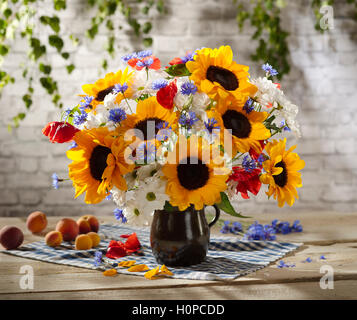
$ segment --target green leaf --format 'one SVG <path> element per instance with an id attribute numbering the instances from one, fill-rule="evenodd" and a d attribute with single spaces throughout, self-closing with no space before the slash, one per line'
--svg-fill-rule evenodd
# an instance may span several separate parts
<path id="1" fill-rule="evenodd" d="M 58 11 L 63 10 L 61 9 L 66 9 L 66 0 L 54 0 L 54 9 Z"/>
<path id="2" fill-rule="evenodd" d="M 149 22 L 145 22 L 143 26 L 142 31 L 145 35 L 146 34 L 150 32 L 152 28 L 152 24 Z"/>
<path id="3" fill-rule="evenodd" d="M 234 208 L 230 202 L 227 195 L 223 192 L 220 193 L 221 197 L 221 202 L 217 204 L 216 204 L 219 209 L 223 211 L 232 216 L 242 218 L 249 218 L 251 217 L 241 215 L 240 213 L 236 212 Z"/>
<path id="4" fill-rule="evenodd" d="M 164 71 L 168 73 L 169 75 L 174 76 L 182 77 L 183 76 L 190 76 L 191 74 L 186 67 L 186 65 L 184 64 L 177 64 L 165 69 Z"/>
<path id="5" fill-rule="evenodd" d="M 58 36 L 56 35 L 50 35 L 48 39 L 49 40 L 49 44 L 57 49 L 58 52 L 61 52 L 62 48 L 63 48 L 64 44 L 63 40 Z"/>
<path id="6" fill-rule="evenodd" d="M 56 16 L 51 17 L 49 16 L 41 16 L 40 19 L 40 21 L 42 24 L 50 26 L 52 30 L 56 33 L 59 33 L 60 29 L 60 19 Z"/>
<path id="7" fill-rule="evenodd" d="M 40 63 L 39 66 L 39 70 L 43 73 L 48 75 L 49 74 L 50 74 L 52 69 L 50 65 L 46 65 L 42 63 Z"/>
<path id="8" fill-rule="evenodd" d="M 179 211 L 178 207 L 174 206 L 171 205 L 169 201 L 165 201 L 164 210 L 168 212 L 170 212 Z"/>
<path id="9" fill-rule="evenodd" d="M 67 66 L 66 67 L 68 74 L 71 74 L 72 72 L 75 68 L 76 67 L 72 64 L 71 64 Z"/>
<path id="10" fill-rule="evenodd" d="M 22 99 L 24 102 L 27 110 L 28 109 L 31 107 L 33 100 L 32 102 L 31 95 L 27 94 L 26 94 L 24 95 L 23 95 Z"/>
<path id="11" fill-rule="evenodd" d="M 68 52 L 64 52 L 61 54 L 62 58 L 67 60 L 69 57 L 70 56 Z"/>
<path id="12" fill-rule="evenodd" d="M 148 38 L 144 38 L 143 41 L 143 45 L 146 47 L 151 47 L 153 42 L 153 39 L 150 37 L 146 37 Z"/>

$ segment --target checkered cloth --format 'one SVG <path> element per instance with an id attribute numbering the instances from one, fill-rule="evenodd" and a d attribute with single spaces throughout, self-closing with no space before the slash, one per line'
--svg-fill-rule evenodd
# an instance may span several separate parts
<path id="1" fill-rule="evenodd" d="M 74 250 L 72 245 L 63 245 L 57 248 L 52 248 L 46 245 L 44 241 L 34 242 L 23 246 L 17 250 L 2 251 L 5 253 L 32 259 L 54 263 L 85 268 L 103 270 L 111 268 L 120 261 L 129 260 L 136 260 L 136 264 L 145 264 L 151 269 L 159 266 L 152 253 L 150 245 L 150 230 L 147 228 L 136 228 L 120 225 L 106 224 L 102 224 L 99 232 L 102 239 L 99 247 L 91 250 L 82 251 Z M 238 237 L 211 237 L 208 253 L 205 261 L 199 264 L 187 267 L 168 267 L 174 273 L 173 278 L 204 280 L 212 280 L 233 279 L 256 271 L 263 268 L 301 246 L 301 243 L 282 243 L 271 241 L 247 241 L 239 240 Z M 120 235 L 133 233 L 136 232 L 139 240 L 142 245 L 142 251 L 145 255 L 131 255 L 115 260 L 109 259 L 105 257 L 105 253 L 110 240 L 123 240 Z M 98 267 L 94 266 L 94 255 L 97 250 L 102 250 L 105 264 Z M 145 272 L 128 272 L 126 268 L 116 266 L 118 273 L 143 276 Z"/>

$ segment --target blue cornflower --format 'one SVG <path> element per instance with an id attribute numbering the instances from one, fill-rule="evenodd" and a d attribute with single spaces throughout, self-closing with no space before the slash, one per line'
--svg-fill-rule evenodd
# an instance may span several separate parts
<path id="1" fill-rule="evenodd" d="M 274 76 L 278 74 L 277 70 L 273 68 L 270 64 L 267 63 L 262 65 L 262 69 L 269 75 Z"/>
<path id="2" fill-rule="evenodd" d="M 253 171 L 256 167 L 256 165 L 255 161 L 251 159 L 247 154 L 246 156 L 244 156 L 242 163 L 242 165 L 245 170 L 245 171 L 249 172 Z"/>
<path id="3" fill-rule="evenodd" d="M 69 109 L 65 110 L 63 117 L 64 116 L 63 120 L 64 118 L 64 121 L 67 121 L 68 117 L 71 115 L 72 111 L 72 109 Z"/>
<path id="4" fill-rule="evenodd" d="M 232 224 L 232 227 L 230 228 L 230 232 L 234 234 L 237 234 L 243 231 L 242 225 L 241 223 L 236 221 L 237 222 L 233 222 Z"/>
<path id="5" fill-rule="evenodd" d="M 127 220 L 123 213 L 123 210 L 122 210 L 118 208 L 117 208 L 113 210 L 114 218 L 115 216 L 116 220 L 120 221 L 120 219 L 122 223 L 126 223 L 127 221 Z"/>
<path id="6" fill-rule="evenodd" d="M 112 195 L 110 192 L 105 198 L 105 200 L 109 200 L 108 201 L 112 199 Z"/>
<path id="7" fill-rule="evenodd" d="M 221 233 L 226 234 L 230 232 L 231 227 L 228 225 L 230 225 L 230 221 L 226 220 L 228 221 L 224 221 L 224 225 L 222 227 L 220 231 Z"/>
<path id="8" fill-rule="evenodd" d="M 323 255 L 321 255 L 320 258 L 322 260 L 326 260 L 325 256 Z"/>
<path id="9" fill-rule="evenodd" d="M 183 114 L 185 113 L 182 113 L 179 119 L 179 124 L 188 128 L 189 130 L 194 124 L 194 123 L 198 121 L 199 120 L 196 115 L 195 112 L 191 111 L 190 112 Z"/>
<path id="10" fill-rule="evenodd" d="M 289 264 L 285 263 L 282 259 L 277 266 L 279 268 L 284 268 L 295 267 L 295 264 Z"/>
<path id="11" fill-rule="evenodd" d="M 286 124 L 285 120 L 282 120 L 280 123 L 280 128 L 283 128 L 284 131 L 290 132 L 291 130 Z"/>
<path id="12" fill-rule="evenodd" d="M 68 150 L 78 147 L 77 143 L 74 141 L 73 141 L 68 148 Z"/>
<path id="13" fill-rule="evenodd" d="M 253 101 L 254 102 L 252 99 L 248 98 L 248 99 L 245 103 L 243 107 L 243 108 L 246 112 L 247 114 L 251 113 L 254 109 Z"/>
<path id="14" fill-rule="evenodd" d="M 220 130 L 220 126 L 218 124 L 217 126 L 218 122 L 215 118 L 209 118 L 208 120 L 204 122 L 204 124 L 206 128 L 207 131 L 211 134 L 212 134 L 214 130 Z"/>
<path id="15" fill-rule="evenodd" d="M 312 262 L 312 259 L 309 257 L 304 261 L 310 263 Z"/>
<path id="16" fill-rule="evenodd" d="M 123 61 L 126 63 L 130 60 L 134 58 L 137 58 L 137 54 L 135 53 L 136 52 L 132 53 L 122 56 L 121 59 Z"/>
<path id="17" fill-rule="evenodd" d="M 113 93 L 117 94 L 122 93 L 124 93 L 128 88 L 128 87 L 127 83 L 122 84 L 122 86 L 119 82 L 119 84 L 116 84 L 113 89 Z"/>
<path id="18" fill-rule="evenodd" d="M 59 179 L 57 174 L 55 173 L 53 173 L 51 177 L 52 177 L 52 185 L 54 189 L 58 189 L 59 187 L 59 182 L 63 180 L 61 179 Z"/>
<path id="19" fill-rule="evenodd" d="M 139 67 L 143 67 L 141 68 L 145 67 L 148 68 L 152 65 L 154 61 L 153 58 L 149 58 L 145 60 L 141 60 L 137 62 L 136 66 Z"/>
<path id="20" fill-rule="evenodd" d="M 197 92 L 197 88 L 193 83 L 189 82 L 184 82 L 186 83 L 182 84 L 181 89 L 181 93 L 185 95 L 195 94 Z"/>
<path id="21" fill-rule="evenodd" d="M 96 251 L 94 255 L 94 264 L 97 268 L 101 263 L 102 265 L 102 261 L 103 253 L 101 251 Z"/>
<path id="22" fill-rule="evenodd" d="M 164 121 L 162 122 L 160 122 L 155 126 L 158 131 L 156 135 L 156 139 L 159 141 L 163 141 L 167 140 L 170 136 L 172 132 L 172 129 L 167 125 L 169 125 L 168 122 Z"/>
<path id="23" fill-rule="evenodd" d="M 78 126 L 84 123 L 87 119 L 88 114 L 83 110 L 81 110 L 81 113 L 77 112 L 74 114 L 73 121 L 74 125 L 77 125 Z"/>
<path id="24" fill-rule="evenodd" d="M 144 50 L 142 51 L 141 51 L 136 54 L 138 58 L 144 58 L 152 55 L 152 50 Z"/>
<path id="25" fill-rule="evenodd" d="M 259 166 L 262 166 L 262 163 L 266 160 L 264 155 L 262 152 L 257 159 L 257 162 Z"/>
<path id="26" fill-rule="evenodd" d="M 137 162 L 140 163 L 151 163 L 155 161 L 156 157 L 156 147 L 154 143 L 148 142 L 143 142 L 145 143 L 141 143 L 136 149 Z"/>
<path id="27" fill-rule="evenodd" d="M 276 220 L 273 220 L 271 226 L 275 231 L 275 233 L 282 234 L 287 234 L 291 232 L 291 228 L 290 227 L 289 222 L 278 222 L 278 219 L 274 219 Z"/>
<path id="28" fill-rule="evenodd" d="M 270 240 L 276 240 L 275 231 L 269 224 L 264 226 L 255 221 L 248 229 L 246 233 L 243 238 L 245 240 L 265 240 L 263 241 Z"/>
<path id="29" fill-rule="evenodd" d="M 302 225 L 301 225 L 299 220 L 295 220 L 293 223 L 292 227 L 291 228 L 292 231 L 295 232 L 302 232 L 303 230 L 303 229 Z"/>
<path id="30" fill-rule="evenodd" d="M 189 61 L 193 61 L 194 60 L 194 56 L 197 54 L 194 52 L 189 52 L 183 57 L 181 57 L 182 62 L 185 63 Z"/>
<path id="31" fill-rule="evenodd" d="M 127 118 L 126 112 L 121 108 L 114 108 L 116 109 L 112 109 L 109 111 L 109 115 L 108 119 L 116 123 L 120 123 L 121 122 Z"/>
<path id="32" fill-rule="evenodd" d="M 167 80 L 163 79 L 157 79 L 153 81 L 152 85 L 152 89 L 154 90 L 158 90 L 163 88 L 167 86 L 168 83 Z"/>
<path id="33" fill-rule="evenodd" d="M 85 96 L 84 99 L 85 100 L 80 102 L 81 107 L 85 109 L 86 108 L 90 107 L 90 105 L 94 98 L 93 96 Z"/>

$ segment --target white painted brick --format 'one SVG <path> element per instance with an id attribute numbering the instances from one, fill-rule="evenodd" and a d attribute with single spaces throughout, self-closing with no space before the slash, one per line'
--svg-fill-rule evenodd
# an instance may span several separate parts
<path id="1" fill-rule="evenodd" d="M 30 172 L 28 173 L 35 172 L 36 172 L 38 168 L 38 159 L 36 158 L 31 158 L 27 157 L 25 158 L 21 158 L 17 159 L 17 170 L 24 172 Z"/>
<path id="2" fill-rule="evenodd" d="M 14 159 L 10 158 L 0 158 L 0 172 L 10 172 L 15 169 L 15 163 Z"/>
<path id="3" fill-rule="evenodd" d="M 322 198 L 324 201 L 331 202 L 338 202 L 353 201 L 357 201 L 356 193 L 356 189 L 349 187 L 351 186 L 332 186 L 327 189 L 327 191 L 323 194 Z"/>
<path id="4" fill-rule="evenodd" d="M 62 156 L 63 157 L 57 156 L 59 157 L 48 157 L 41 159 L 40 160 L 40 165 L 41 169 L 45 172 L 52 173 L 58 171 L 58 170 L 63 171 L 67 171 L 68 164 L 72 162 L 67 158 Z"/>
<path id="5" fill-rule="evenodd" d="M 0 190 L 0 205 L 10 205 L 15 204 L 18 202 L 18 198 L 16 193 L 15 191 L 5 190 Z"/>
<path id="6" fill-rule="evenodd" d="M 19 194 L 20 203 L 26 205 L 36 205 L 40 203 L 42 194 L 37 190 L 19 190 L 18 194 Z"/>

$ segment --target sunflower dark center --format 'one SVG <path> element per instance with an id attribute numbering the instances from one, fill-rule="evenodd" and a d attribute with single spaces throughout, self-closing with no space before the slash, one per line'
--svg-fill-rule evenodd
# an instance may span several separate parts
<path id="1" fill-rule="evenodd" d="M 141 131 L 144 138 L 144 140 L 150 140 L 155 139 L 156 134 L 160 131 L 158 124 L 164 123 L 164 121 L 160 119 L 152 117 L 153 118 L 148 118 L 140 121 L 135 125 L 135 129 L 137 129 Z"/>
<path id="2" fill-rule="evenodd" d="M 226 69 L 220 67 L 214 66 L 209 66 L 206 73 L 206 78 L 212 82 L 217 82 L 223 86 L 223 88 L 229 91 L 233 91 L 237 89 L 239 86 L 239 82 L 237 78 L 234 73 Z"/>
<path id="3" fill-rule="evenodd" d="M 95 179 L 102 182 L 102 177 L 103 173 L 107 166 L 107 158 L 110 153 L 111 153 L 111 149 L 110 148 L 98 145 L 93 150 L 89 161 L 91 176 Z"/>
<path id="4" fill-rule="evenodd" d="M 247 117 L 243 114 L 242 113 L 235 110 L 228 109 L 223 115 L 222 118 L 226 129 L 231 129 L 232 131 L 232 135 L 233 135 L 239 138 L 245 138 L 249 137 L 252 128 L 250 123 Z"/>
<path id="5" fill-rule="evenodd" d="M 189 190 L 194 190 L 205 186 L 209 178 L 209 170 L 207 165 L 203 164 L 202 161 L 196 158 L 192 158 L 188 157 L 186 163 L 180 163 L 177 167 L 177 173 L 180 184 L 185 188 Z"/>
<path id="6" fill-rule="evenodd" d="M 95 100 L 100 101 L 100 102 L 104 101 L 105 96 L 111 92 L 114 88 L 114 86 L 111 86 L 107 88 L 98 92 Z"/>
<path id="7" fill-rule="evenodd" d="M 280 187 L 284 187 L 287 183 L 287 178 L 288 178 L 287 174 L 286 167 L 285 163 L 282 160 L 275 165 L 275 167 L 279 167 L 283 168 L 283 171 L 281 173 L 277 175 L 273 175 L 274 180 L 276 184 Z"/>

